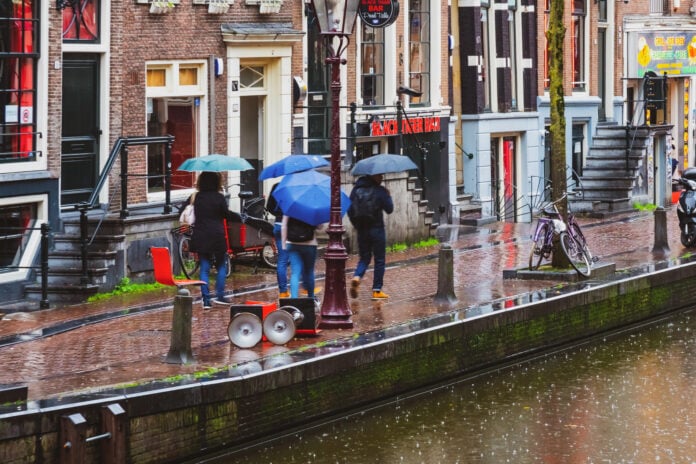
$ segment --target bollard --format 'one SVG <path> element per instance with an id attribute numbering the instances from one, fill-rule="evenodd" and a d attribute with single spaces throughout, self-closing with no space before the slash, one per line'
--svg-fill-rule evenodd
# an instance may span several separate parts
<path id="1" fill-rule="evenodd" d="M 166 362 L 172 364 L 185 364 L 194 361 L 191 348 L 192 316 L 192 306 L 193 298 L 188 290 L 184 288 L 180 288 L 174 299 L 174 303 L 171 338 L 170 349 L 165 359 Z"/>
<path id="2" fill-rule="evenodd" d="M 454 291 L 453 253 L 453 250 L 450 244 L 446 243 L 441 246 L 439 253 L 438 268 L 438 291 L 434 298 L 435 303 L 443 303 L 452 304 L 457 301 Z"/>
<path id="3" fill-rule="evenodd" d="M 666 210 L 662 207 L 658 207 L 654 212 L 654 246 L 651 252 L 666 255 L 670 250 L 668 243 L 668 238 L 667 223 Z"/>

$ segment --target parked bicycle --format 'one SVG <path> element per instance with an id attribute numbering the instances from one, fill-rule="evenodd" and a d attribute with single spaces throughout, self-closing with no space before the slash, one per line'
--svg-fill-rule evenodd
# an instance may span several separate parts
<path id="1" fill-rule="evenodd" d="M 572 212 L 569 211 L 565 222 L 556 205 L 567 197 L 567 192 L 559 199 L 541 208 L 536 227 L 532 240 L 532 247 L 529 258 L 529 270 L 538 270 L 543 260 L 550 260 L 553 252 L 553 241 L 554 235 L 558 235 L 562 250 L 572 266 L 580 275 L 590 277 L 592 263 L 597 260 L 592 256 L 580 226 Z"/>
<path id="2" fill-rule="evenodd" d="M 225 230 L 228 249 L 227 255 L 229 274 L 233 272 L 235 263 L 243 259 L 252 260 L 255 273 L 260 263 L 274 269 L 277 265 L 277 251 L 273 234 L 273 225 L 264 218 L 264 197 L 254 197 L 252 192 L 242 191 L 238 195 L 242 200 L 242 213 L 233 213 L 234 218 L 226 222 Z M 190 250 L 191 228 L 196 226 L 182 225 L 172 230 L 177 246 L 179 263 L 183 273 L 189 278 L 193 278 L 199 267 L 198 254 Z"/>

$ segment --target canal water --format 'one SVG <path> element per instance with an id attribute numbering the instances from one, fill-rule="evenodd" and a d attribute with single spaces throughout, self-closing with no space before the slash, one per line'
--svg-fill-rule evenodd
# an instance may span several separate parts
<path id="1" fill-rule="evenodd" d="M 606 338 L 600 338 L 564 351 L 549 353 L 521 363 L 457 381 L 407 396 L 337 419 L 221 456 L 200 461 L 215 463 L 404 463 L 408 464 L 461 463 L 696 463 L 696 308 L 652 324 Z"/>

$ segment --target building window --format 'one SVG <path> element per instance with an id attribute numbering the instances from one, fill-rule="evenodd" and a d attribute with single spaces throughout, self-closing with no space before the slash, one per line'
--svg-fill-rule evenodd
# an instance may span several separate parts
<path id="1" fill-rule="evenodd" d="M 410 0 L 409 7 L 409 87 L 417 91 L 422 93 L 422 97 L 411 97 L 411 104 L 416 105 L 425 105 L 430 103 L 430 74 L 429 70 L 430 56 L 430 12 L 428 0 Z"/>
<path id="2" fill-rule="evenodd" d="M 511 110 L 518 110 L 517 67 L 517 39 L 516 35 L 517 33 L 516 8 L 515 3 L 513 0 L 510 4 L 510 8 L 508 11 L 509 35 L 510 58 L 511 84 Z"/>
<path id="3" fill-rule="evenodd" d="M 72 0 L 72 1 L 62 1 L 62 34 L 64 42 L 97 42 L 99 39 L 99 0 Z"/>
<path id="4" fill-rule="evenodd" d="M 28 161 L 36 161 L 36 65 L 39 56 L 38 43 L 39 24 L 37 13 L 37 3 L 32 0 L 0 1 L 0 156 L 0 163 Z"/>
<path id="5" fill-rule="evenodd" d="M 484 86 L 484 111 L 491 111 L 491 100 L 492 90 L 491 88 L 492 82 L 489 76 L 489 69 L 495 69 L 491 66 L 494 64 L 490 62 L 491 58 L 490 42 L 489 33 L 490 35 L 489 18 L 490 10 L 487 5 L 482 5 L 480 16 L 481 22 L 482 48 L 481 76 Z"/>
<path id="6" fill-rule="evenodd" d="M 361 54 L 362 58 L 361 68 L 362 76 L 362 100 L 364 106 L 384 105 L 384 28 L 374 28 L 367 25 L 363 24 L 362 29 Z"/>
<path id="7" fill-rule="evenodd" d="M 240 69 L 240 89 L 265 89 L 264 69 L 262 66 L 245 66 Z"/>
<path id="8" fill-rule="evenodd" d="M 584 91 L 586 87 L 585 76 L 585 62 L 584 58 L 585 50 L 585 25 L 586 11 L 585 0 L 574 0 L 573 3 L 571 31 L 572 63 L 573 91 Z"/>
<path id="9" fill-rule="evenodd" d="M 20 260 L 26 248 L 37 218 L 37 211 L 36 204 L 19 204 L 17 205 L 5 205 L 0 208 L 0 273 L 15 271 L 20 264 Z"/>

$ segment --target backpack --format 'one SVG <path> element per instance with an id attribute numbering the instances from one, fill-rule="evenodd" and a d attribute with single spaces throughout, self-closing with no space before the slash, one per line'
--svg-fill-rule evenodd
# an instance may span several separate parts
<path id="1" fill-rule="evenodd" d="M 355 188 L 351 204 L 348 210 L 348 216 L 352 224 L 356 227 L 368 227 L 374 224 L 378 219 L 381 212 L 381 207 L 377 193 L 374 186 L 364 186 Z"/>
<path id="2" fill-rule="evenodd" d="M 314 233 L 315 227 L 300 220 L 290 217 L 289 216 L 287 226 L 287 240 L 291 242 L 304 242 L 312 240 L 314 237 Z"/>

